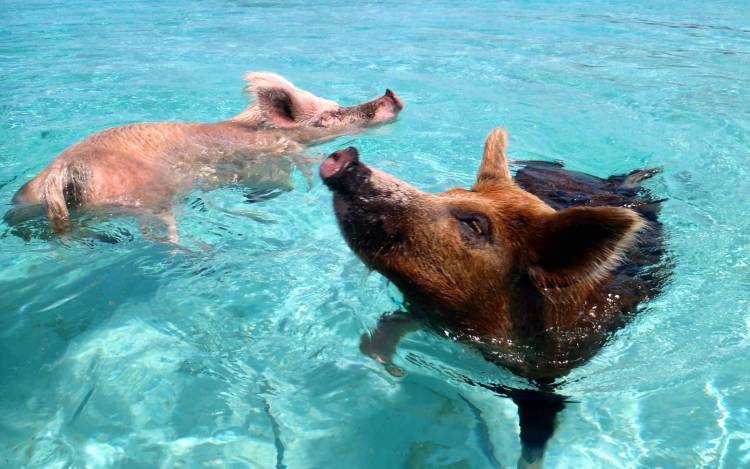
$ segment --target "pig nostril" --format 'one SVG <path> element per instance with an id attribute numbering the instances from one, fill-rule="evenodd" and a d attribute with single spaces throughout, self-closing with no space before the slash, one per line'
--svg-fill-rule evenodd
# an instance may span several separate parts
<path id="1" fill-rule="evenodd" d="M 330 154 L 322 163 L 319 169 L 319 174 L 329 187 L 334 187 L 331 185 L 340 185 L 345 183 L 341 181 L 345 175 L 355 170 L 359 165 L 358 150 L 351 146 L 346 148 L 338 150 Z"/>

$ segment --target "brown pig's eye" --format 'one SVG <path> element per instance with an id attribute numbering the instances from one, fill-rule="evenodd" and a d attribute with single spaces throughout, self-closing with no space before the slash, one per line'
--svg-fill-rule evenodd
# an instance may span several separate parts
<path id="1" fill-rule="evenodd" d="M 478 235 L 482 235 L 483 233 L 482 227 L 481 227 L 479 222 L 475 219 L 471 219 L 471 220 L 464 222 Z"/>
<path id="2" fill-rule="evenodd" d="M 460 236 L 465 243 L 474 246 L 479 246 L 484 244 L 490 242 L 490 223 L 488 218 L 484 214 L 471 212 L 467 213 L 460 211 L 456 211 L 452 214 L 458 221 Z"/>

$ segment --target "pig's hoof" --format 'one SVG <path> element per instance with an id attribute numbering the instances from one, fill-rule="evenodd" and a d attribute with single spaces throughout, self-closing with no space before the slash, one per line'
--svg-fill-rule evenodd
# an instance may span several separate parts
<path id="1" fill-rule="evenodd" d="M 388 373 L 395 377 L 402 377 L 406 375 L 405 371 L 399 367 L 393 364 L 390 358 L 392 354 L 386 353 L 382 350 L 378 350 L 373 338 L 369 333 L 364 333 L 360 339 L 360 351 L 382 365 Z"/>
<path id="2" fill-rule="evenodd" d="M 393 376 L 397 378 L 401 378 L 405 376 L 406 375 L 406 371 L 399 367 L 391 363 L 385 364 L 384 365 L 387 372 Z"/>

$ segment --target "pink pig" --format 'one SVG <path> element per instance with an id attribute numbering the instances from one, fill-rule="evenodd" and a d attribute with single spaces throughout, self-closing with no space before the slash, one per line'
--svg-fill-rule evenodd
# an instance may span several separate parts
<path id="1" fill-rule="evenodd" d="M 288 179 L 293 162 L 288 157 L 299 156 L 306 146 L 345 134 L 355 133 L 394 120 L 404 106 L 400 98 L 388 89 L 383 96 L 356 106 L 344 107 L 333 101 L 321 98 L 297 87 L 276 73 L 250 72 L 245 75 L 246 89 L 254 101 L 241 113 L 227 120 L 207 123 L 171 122 L 143 122 L 115 127 L 91 135 L 66 149 L 14 195 L 14 210 L 44 209 L 54 231 L 62 233 L 69 229 L 70 209 L 81 207 L 130 212 L 157 218 L 165 223 L 170 241 L 177 242 L 177 232 L 172 207 L 175 198 L 186 194 L 198 184 L 206 189 L 231 182 L 254 187 L 282 187 L 289 184 Z"/>

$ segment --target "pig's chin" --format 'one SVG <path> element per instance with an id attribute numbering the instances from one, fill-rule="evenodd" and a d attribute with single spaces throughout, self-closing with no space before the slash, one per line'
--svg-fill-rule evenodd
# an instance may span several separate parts
<path id="1" fill-rule="evenodd" d="M 340 229 L 345 239 L 353 251 L 371 268 L 380 269 L 379 258 L 388 253 L 403 241 L 404 235 L 399 226 L 398 220 L 403 216 L 386 204 L 378 204 L 377 198 L 364 198 L 358 195 L 334 192 L 333 205 Z"/>
<path id="2" fill-rule="evenodd" d="M 380 106 L 376 111 L 371 122 L 372 122 L 372 126 L 376 126 L 383 125 L 393 122 L 398 116 L 399 112 L 393 109 L 389 109 L 390 106 Z"/>

